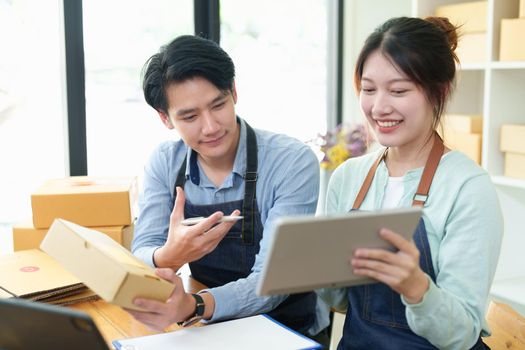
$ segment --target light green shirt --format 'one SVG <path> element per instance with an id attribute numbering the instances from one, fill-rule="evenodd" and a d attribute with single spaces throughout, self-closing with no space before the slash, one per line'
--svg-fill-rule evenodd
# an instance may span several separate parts
<path id="1" fill-rule="evenodd" d="M 428 237 L 436 279 L 436 284 L 429 277 L 430 287 L 419 304 L 408 304 L 401 298 L 406 307 L 406 315 L 410 329 L 440 349 L 467 349 L 474 345 L 482 330 L 483 335 L 490 334 L 484 316 L 489 292 L 498 260 L 503 232 L 503 220 L 496 192 L 488 174 L 475 163 L 460 152 L 452 151 L 443 156 L 434 177 L 424 209 L 423 218 Z M 350 211 L 359 190 L 371 166 L 382 150 L 364 156 L 350 159 L 336 169 L 330 180 L 327 192 L 327 215 Z M 388 171 L 383 161 L 378 168 L 368 193 L 359 210 L 367 211 L 380 209 L 388 180 Z M 411 207 L 413 197 L 419 183 L 423 168 L 418 168 L 407 172 L 404 177 L 404 192 L 399 207 Z M 321 290 L 317 293 L 336 309 L 346 309 L 348 303 L 346 288 Z"/>

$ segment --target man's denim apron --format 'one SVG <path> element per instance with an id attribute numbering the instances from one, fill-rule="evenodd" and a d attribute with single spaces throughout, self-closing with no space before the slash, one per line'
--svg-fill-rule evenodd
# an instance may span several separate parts
<path id="1" fill-rule="evenodd" d="M 348 298 L 349 302 L 343 332 L 343 336 L 338 346 L 338 350 L 355 349 L 397 349 L 401 350 L 414 349 L 437 349 L 428 340 L 415 334 L 409 327 L 405 314 L 405 307 L 401 301 L 401 296 L 384 283 L 375 283 L 348 288 Z M 436 169 L 443 154 L 444 147 L 441 139 L 437 135 L 430 155 L 424 170 L 412 205 L 423 206 L 428 196 L 428 192 Z M 421 217 L 413 239 L 420 252 L 420 267 L 435 283 L 436 277 L 433 267 L 431 253 L 424 221 Z M 385 158 L 387 150 L 378 158 L 370 170 L 351 210 L 358 210 L 367 193 L 379 163 Z M 471 349 L 476 350 L 488 349 L 480 337 L 476 343 Z"/>
<path id="2" fill-rule="evenodd" d="M 247 169 L 244 176 L 245 184 L 244 199 L 229 202 L 206 205 L 194 205 L 186 198 L 184 214 L 186 218 L 202 216 L 206 217 L 217 211 L 221 211 L 228 214 L 239 208 L 244 218 L 236 223 L 213 251 L 200 259 L 189 264 L 192 275 L 198 281 L 211 288 L 247 277 L 250 273 L 255 261 L 255 257 L 259 250 L 263 232 L 263 228 L 256 200 L 256 186 L 258 165 L 257 142 L 255 133 L 251 127 L 245 122 L 247 134 Z M 311 292 L 291 295 L 276 308 L 267 314 L 275 319 L 294 330 L 304 333 L 312 326 L 315 320 L 316 294 Z M 175 186 L 185 187 L 186 158 L 179 170 Z M 196 163 L 196 152 L 192 152 L 190 166 Z"/>

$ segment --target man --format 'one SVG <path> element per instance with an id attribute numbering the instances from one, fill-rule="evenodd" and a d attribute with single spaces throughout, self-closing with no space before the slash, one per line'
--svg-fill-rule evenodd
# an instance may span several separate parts
<path id="1" fill-rule="evenodd" d="M 318 161 L 309 147 L 290 137 L 253 129 L 234 112 L 237 95 L 234 80 L 234 65 L 230 57 L 214 42 L 193 36 L 181 36 L 162 48 L 145 65 L 143 87 L 146 100 L 157 112 L 166 128 L 177 130 L 182 140 L 165 142 L 158 147 L 145 169 L 144 188 L 140 202 L 141 212 L 135 228 L 135 237 L 132 248 L 134 254 L 152 266 L 158 267 L 157 275 L 177 285 L 173 294 L 166 303 L 151 300 L 137 299 L 136 303 L 150 312 L 131 312 L 137 319 L 160 331 L 175 322 L 187 325 L 200 320 L 215 321 L 266 313 L 288 326 L 302 333 L 314 335 L 328 325 L 327 312 L 322 312 L 316 318 L 316 309 L 321 310 L 314 292 L 285 296 L 259 297 L 254 293 L 274 227 L 275 219 L 282 216 L 314 213 L 318 197 L 319 175 Z M 188 262 L 193 277 L 210 288 L 195 294 L 185 294 L 180 278 L 174 273 Z M 204 221 L 192 226 L 182 225 L 182 219 L 191 217 L 208 217 Z M 224 215 L 244 216 L 236 222 L 219 222 Z M 261 104 L 272 97 L 270 91 L 268 96 L 261 98 Z"/>

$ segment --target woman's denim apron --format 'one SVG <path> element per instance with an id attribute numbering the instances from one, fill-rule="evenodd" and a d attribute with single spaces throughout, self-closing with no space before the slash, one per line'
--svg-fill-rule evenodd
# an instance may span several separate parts
<path id="1" fill-rule="evenodd" d="M 249 276 L 255 261 L 255 257 L 259 250 L 263 232 L 263 228 L 256 200 L 256 187 L 258 164 L 257 143 L 255 131 L 245 122 L 247 134 L 247 169 L 244 176 L 245 186 L 244 199 L 229 202 L 206 205 L 194 205 L 186 198 L 184 214 L 186 218 L 197 217 L 201 216 L 206 217 L 217 211 L 221 211 L 227 214 L 239 209 L 244 218 L 236 223 L 213 251 L 200 259 L 189 263 L 190 269 L 193 277 L 208 287 L 213 288 Z M 311 292 L 291 295 L 276 308 L 267 314 L 275 319 L 294 330 L 304 333 L 312 326 L 315 320 L 316 294 Z M 175 187 L 184 188 L 187 158 L 179 169 Z M 196 153 L 192 151 L 192 157 L 196 157 Z M 192 163 L 197 161 L 193 158 Z"/>
<path id="2" fill-rule="evenodd" d="M 338 350 L 351 349 L 397 349 L 401 350 L 416 349 L 437 349 L 428 340 L 415 334 L 409 327 L 405 314 L 405 307 L 401 301 L 401 296 L 384 283 L 375 283 L 348 288 L 348 297 L 349 303 L 343 331 L 343 336 L 338 346 Z M 428 196 L 428 192 L 434 175 L 442 155 L 444 148 L 442 140 L 436 135 L 435 141 L 424 170 L 412 205 L 423 206 Z M 415 243 L 420 252 L 420 267 L 435 283 L 436 277 L 433 267 L 430 248 L 426 230 L 423 219 L 421 219 L 413 237 Z M 358 210 L 367 193 L 377 168 L 386 155 L 386 151 L 378 158 L 370 170 L 351 210 Z M 488 349 L 480 337 L 476 343 L 471 349 L 476 350 Z"/>

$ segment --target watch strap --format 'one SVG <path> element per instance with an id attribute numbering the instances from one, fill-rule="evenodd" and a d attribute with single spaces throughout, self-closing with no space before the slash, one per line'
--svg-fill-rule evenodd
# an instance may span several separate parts
<path id="1" fill-rule="evenodd" d="M 177 322 L 178 325 L 183 327 L 187 327 L 192 325 L 201 320 L 203 317 L 205 309 L 205 304 L 203 298 L 198 294 L 191 294 L 195 300 L 196 302 L 195 310 L 193 314 L 186 320 L 182 322 Z"/>

